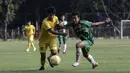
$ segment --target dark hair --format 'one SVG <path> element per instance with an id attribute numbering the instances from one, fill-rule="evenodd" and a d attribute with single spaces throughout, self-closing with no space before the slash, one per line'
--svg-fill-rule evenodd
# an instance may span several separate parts
<path id="1" fill-rule="evenodd" d="M 77 15 L 79 18 L 80 16 L 79 12 L 72 12 L 72 16 L 73 16 Z"/>
<path id="2" fill-rule="evenodd" d="M 47 13 L 56 13 L 56 10 L 54 6 L 51 6 L 47 8 Z"/>
<path id="3" fill-rule="evenodd" d="M 62 17 L 60 16 L 65 16 L 65 13 L 62 12 L 62 14 L 61 12 L 59 16 Z"/>

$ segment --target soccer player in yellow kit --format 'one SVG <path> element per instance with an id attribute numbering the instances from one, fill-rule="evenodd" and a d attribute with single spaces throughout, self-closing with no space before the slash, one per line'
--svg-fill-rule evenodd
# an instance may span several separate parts
<path id="1" fill-rule="evenodd" d="M 34 40 L 35 28 L 31 23 L 32 22 L 28 22 L 28 23 L 24 28 L 24 29 L 26 33 L 26 35 L 28 39 L 28 48 L 26 50 L 28 53 L 32 45 L 34 51 L 36 51 L 36 48 L 35 48 L 33 40 Z"/>
<path id="2" fill-rule="evenodd" d="M 50 58 L 52 55 L 56 55 L 57 53 L 57 35 L 62 35 L 66 36 L 68 34 L 66 33 L 56 31 L 55 27 L 56 28 L 59 24 L 59 21 L 57 16 L 55 16 L 56 11 L 55 7 L 51 6 L 52 7 L 48 7 L 47 10 L 48 16 L 43 20 L 41 29 L 39 39 L 39 45 L 41 57 L 41 66 L 39 70 L 44 70 L 44 66 L 46 61 L 46 51 L 49 46 L 49 48 L 51 53 L 49 57 L 47 58 L 51 67 L 53 68 L 54 67 L 50 62 Z"/>

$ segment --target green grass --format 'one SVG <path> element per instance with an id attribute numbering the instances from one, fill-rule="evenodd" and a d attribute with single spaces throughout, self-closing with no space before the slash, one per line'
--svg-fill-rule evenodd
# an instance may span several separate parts
<path id="1" fill-rule="evenodd" d="M 130 40 L 95 40 L 95 44 L 94 45 L 91 49 L 90 53 L 95 59 L 99 64 L 99 67 L 98 67 L 94 70 L 91 69 L 91 65 L 86 59 L 82 57 L 80 66 L 76 67 L 77 68 L 72 67 L 72 64 L 75 60 L 75 46 L 76 40 L 71 40 L 67 41 L 68 46 L 67 55 L 63 55 L 61 52 L 61 56 L 60 54 L 62 60 L 60 65 L 54 68 L 51 68 L 48 64 L 48 62 L 47 62 L 45 67 L 46 67 L 45 71 L 38 71 L 38 70 L 40 67 L 40 57 L 39 50 L 38 50 L 35 52 L 34 53 L 32 48 L 29 53 L 25 52 L 27 45 L 27 41 L 14 41 L 4 42 L 0 42 L 0 73 L 130 73 L 130 58 L 129 54 L 130 50 Z M 38 41 L 35 41 L 35 44 L 38 49 Z M 47 50 L 49 56 L 49 49 L 48 51 Z"/>

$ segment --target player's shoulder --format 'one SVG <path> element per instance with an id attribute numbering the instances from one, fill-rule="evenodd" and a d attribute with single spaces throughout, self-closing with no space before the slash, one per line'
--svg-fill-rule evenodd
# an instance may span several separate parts
<path id="1" fill-rule="evenodd" d="M 24 28 L 25 29 L 29 26 L 25 25 Z"/>
<path id="2" fill-rule="evenodd" d="M 56 19 L 58 19 L 58 17 L 56 16 L 53 17 Z"/>
<path id="3" fill-rule="evenodd" d="M 68 23 L 65 19 L 65 21 L 60 21 L 60 23 L 64 23 L 66 25 Z"/>
<path id="4" fill-rule="evenodd" d="M 26 25 L 23 27 L 26 28 L 28 26 Z"/>
<path id="5" fill-rule="evenodd" d="M 45 18 L 44 19 L 42 22 L 43 23 L 47 22 L 47 17 Z"/>
<path id="6" fill-rule="evenodd" d="M 55 21 L 59 19 L 58 18 L 57 16 L 53 16 L 55 17 L 53 18 Z"/>
<path id="7" fill-rule="evenodd" d="M 90 22 L 91 21 L 85 20 L 80 20 L 80 23 L 86 24 Z"/>
<path id="8" fill-rule="evenodd" d="M 80 20 L 80 23 L 83 25 L 87 25 L 85 26 L 91 27 L 92 23 L 91 21 L 85 20 Z"/>
<path id="9" fill-rule="evenodd" d="M 34 26 L 32 23 L 30 26 Z"/>
<path id="10" fill-rule="evenodd" d="M 32 23 L 29 27 L 31 28 L 35 26 L 33 25 Z"/>
<path id="11" fill-rule="evenodd" d="M 67 23 L 69 23 L 65 20 L 64 22 Z"/>

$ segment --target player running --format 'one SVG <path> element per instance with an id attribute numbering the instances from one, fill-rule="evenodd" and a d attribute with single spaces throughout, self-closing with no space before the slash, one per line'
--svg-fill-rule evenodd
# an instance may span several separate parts
<path id="1" fill-rule="evenodd" d="M 48 47 L 50 48 L 50 52 L 51 52 L 50 56 L 47 58 L 51 67 L 55 67 L 50 63 L 50 58 L 52 55 L 56 55 L 57 53 L 57 35 L 68 35 L 65 33 L 56 31 L 55 29 L 58 25 L 59 23 L 59 21 L 57 16 L 56 15 L 55 17 L 56 11 L 55 7 L 52 6 L 48 8 L 47 9 L 48 16 L 43 20 L 41 29 L 39 39 L 39 45 L 41 57 L 41 66 L 39 70 L 44 70 L 45 68 L 44 67 L 46 60 L 46 51 Z"/>
<path id="2" fill-rule="evenodd" d="M 63 54 L 65 54 L 67 49 L 67 43 L 66 45 L 67 36 L 58 35 L 58 39 L 59 43 L 58 42 L 59 46 L 58 49 L 58 53 L 60 53 L 62 42 L 63 40 Z M 62 13 L 60 18 L 61 20 L 59 24 L 60 25 L 62 26 L 67 25 L 67 21 L 65 19 L 65 15 L 63 14 Z M 66 32 L 66 29 L 61 29 L 57 31 L 62 32 L 64 32 L 62 33 Z"/>
<path id="3" fill-rule="evenodd" d="M 33 43 L 34 40 L 35 28 L 31 23 L 32 22 L 28 22 L 28 23 L 24 28 L 24 29 L 26 33 L 26 35 L 28 39 L 28 48 L 26 50 L 28 53 L 32 45 L 34 51 L 36 51 L 36 49 L 34 45 L 34 41 Z"/>
<path id="4" fill-rule="evenodd" d="M 76 43 L 76 59 L 75 63 L 72 64 L 73 67 L 75 67 L 79 66 L 79 61 L 81 53 L 82 50 L 83 55 L 92 65 L 92 69 L 96 68 L 98 65 L 98 64 L 94 59 L 92 56 L 92 55 L 89 54 L 90 49 L 93 44 L 94 44 L 94 40 L 93 35 L 91 31 L 91 26 L 96 25 L 98 25 L 108 23 L 110 22 L 110 20 L 108 17 L 105 21 L 99 22 L 95 22 L 93 23 L 89 21 L 85 20 L 80 20 L 79 14 L 77 12 L 73 12 L 75 13 L 72 13 L 72 22 L 66 25 L 66 27 L 72 27 L 73 28 L 75 33 L 80 40 L 80 41 Z"/>

